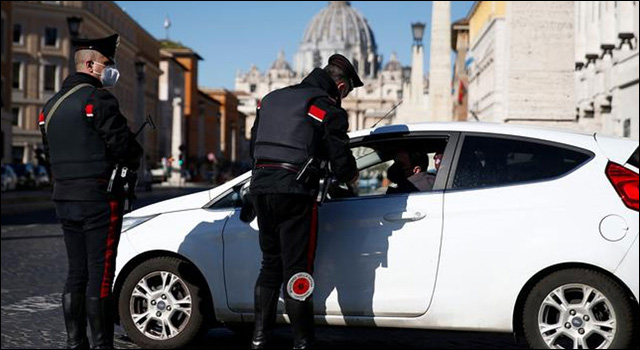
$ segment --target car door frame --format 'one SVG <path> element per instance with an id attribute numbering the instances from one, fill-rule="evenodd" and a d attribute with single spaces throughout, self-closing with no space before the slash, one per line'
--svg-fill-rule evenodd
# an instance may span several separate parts
<path id="1" fill-rule="evenodd" d="M 444 151 L 441 164 L 432 191 L 443 191 L 449 189 L 450 183 L 453 174 L 452 169 L 454 158 L 459 155 L 460 141 L 462 132 L 442 130 L 444 131 L 429 131 L 399 132 L 379 134 L 373 134 L 365 136 L 357 137 L 351 139 L 349 145 L 350 148 L 365 146 L 370 143 L 374 143 L 384 140 L 391 140 L 404 141 L 413 139 L 436 138 L 440 138 L 449 137 Z M 331 202 L 343 200 L 356 200 L 369 197 L 368 195 L 361 197 L 356 197 L 332 199 Z M 446 176 L 439 176 L 442 172 Z"/>

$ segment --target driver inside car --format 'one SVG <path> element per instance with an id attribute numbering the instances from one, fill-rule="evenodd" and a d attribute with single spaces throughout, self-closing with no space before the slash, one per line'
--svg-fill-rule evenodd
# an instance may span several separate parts
<path id="1" fill-rule="evenodd" d="M 394 158 L 394 163 L 387 169 L 387 178 L 397 186 L 393 187 L 388 187 L 386 194 L 392 194 L 431 191 L 434 185 L 436 177 L 435 175 L 427 172 L 429 165 L 429 155 L 424 152 L 412 151 L 410 152 L 405 149 L 399 149 Z"/>

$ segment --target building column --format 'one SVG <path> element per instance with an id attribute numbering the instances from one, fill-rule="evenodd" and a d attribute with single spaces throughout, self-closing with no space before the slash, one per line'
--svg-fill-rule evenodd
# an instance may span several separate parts
<path id="1" fill-rule="evenodd" d="M 415 106 L 419 106 L 423 105 L 423 89 L 424 73 L 423 69 L 424 55 L 424 47 L 421 45 L 412 45 L 412 56 L 411 75 L 410 82 L 411 86 L 409 90 L 410 94 L 410 104 Z"/>
<path id="2" fill-rule="evenodd" d="M 429 80 L 429 121 L 452 121 L 451 78 L 452 75 L 450 45 L 451 41 L 451 19 L 450 1 L 432 1 L 431 42 Z"/>
<path id="3" fill-rule="evenodd" d="M 171 145 L 171 154 L 173 161 L 171 164 L 171 175 L 169 181 L 173 186 L 181 186 L 185 183 L 182 177 L 182 167 L 179 163 L 181 153 L 180 148 L 183 143 L 183 129 L 182 106 L 182 99 L 179 97 L 174 97 L 172 103 L 172 122 Z"/>

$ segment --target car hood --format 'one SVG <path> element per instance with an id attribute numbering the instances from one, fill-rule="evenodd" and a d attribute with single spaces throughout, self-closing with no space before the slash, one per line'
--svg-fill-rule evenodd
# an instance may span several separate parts
<path id="1" fill-rule="evenodd" d="M 247 180 L 251 176 L 251 172 L 247 172 L 226 183 L 212 189 L 174 198 L 149 205 L 134 211 L 126 215 L 128 217 L 139 217 L 188 210 L 199 209 L 224 192 L 231 187 L 235 186 L 242 182 Z"/>
<path id="2" fill-rule="evenodd" d="M 127 216 L 138 217 L 161 214 L 165 213 L 188 210 L 197 209 L 201 208 L 210 201 L 209 190 L 203 191 L 171 199 L 152 204 L 136 210 L 126 215 Z"/>

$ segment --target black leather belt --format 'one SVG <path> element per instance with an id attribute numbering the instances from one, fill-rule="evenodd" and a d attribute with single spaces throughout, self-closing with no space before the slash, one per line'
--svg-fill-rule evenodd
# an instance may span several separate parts
<path id="1" fill-rule="evenodd" d="M 277 168 L 284 169 L 290 171 L 294 173 L 298 173 L 299 169 L 297 165 L 289 163 L 281 162 L 260 162 L 256 163 L 255 168 L 259 169 L 272 168 Z"/>

